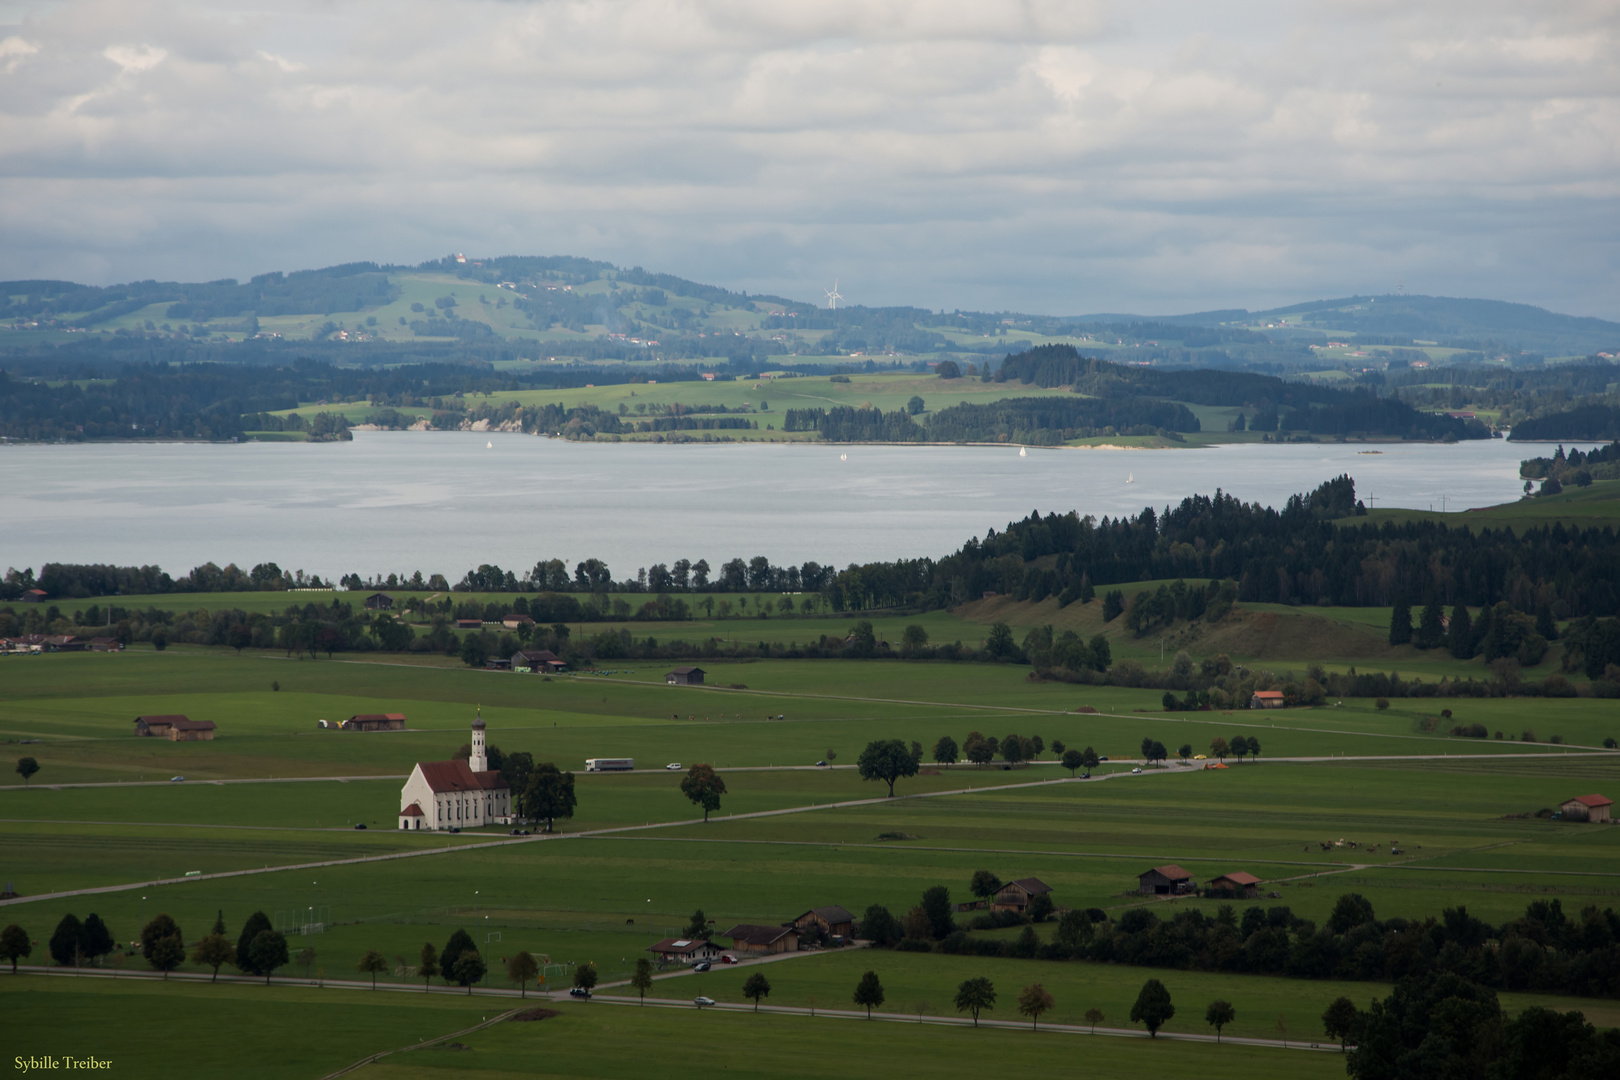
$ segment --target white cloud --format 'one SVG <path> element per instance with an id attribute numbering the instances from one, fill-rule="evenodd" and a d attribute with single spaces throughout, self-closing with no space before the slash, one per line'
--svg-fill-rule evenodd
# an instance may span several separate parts
<path id="1" fill-rule="evenodd" d="M 745 287 L 810 296 L 835 275 L 863 302 L 1061 311 L 1197 309 L 1391 287 L 1528 300 L 1567 310 L 1620 317 L 1620 260 L 1616 259 L 1620 108 L 1612 4 L 1409 3 L 1064 3 L 1057 0 L 841 0 L 795 5 L 713 0 L 359 1 L 272 0 L 252 6 L 87 0 L 40 9 L 22 37 L 0 39 L 0 71 L 24 64 L 0 103 L 0 277 L 203 278 L 366 258 L 415 261 L 452 249 L 585 254 Z"/>

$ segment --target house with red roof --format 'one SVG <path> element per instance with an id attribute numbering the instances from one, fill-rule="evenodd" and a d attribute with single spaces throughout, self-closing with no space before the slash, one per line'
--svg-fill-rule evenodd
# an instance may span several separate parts
<path id="1" fill-rule="evenodd" d="M 417 762 L 402 789 L 398 822 L 401 830 L 440 830 L 472 828 L 494 824 L 510 825 L 511 821 L 511 790 L 501 774 L 488 766 L 485 723 L 479 711 L 472 724 L 471 754 L 469 759 L 432 762 Z"/>

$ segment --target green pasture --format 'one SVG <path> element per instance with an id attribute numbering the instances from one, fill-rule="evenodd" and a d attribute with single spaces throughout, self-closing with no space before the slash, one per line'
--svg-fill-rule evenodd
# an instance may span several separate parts
<path id="1" fill-rule="evenodd" d="M 113 1063 L 99 1074 L 125 1077 L 232 1076 L 258 1080 L 320 1076 L 373 1054 L 459 1031 L 509 1006 L 459 995 L 412 995 L 280 985 L 272 986 L 10 975 L 0 978 L 0 998 L 8 1020 L 0 1040 L 7 1061 L 19 1056 L 92 1057 Z M 198 1037 L 182 1037 L 169 1019 L 188 1016 L 198 1029 Z"/>
<path id="2" fill-rule="evenodd" d="M 1056 1002 L 1042 1022 L 1086 1026 L 1085 1012 L 1100 1008 L 1105 1027 L 1132 1028 L 1128 1013 L 1146 979 L 1159 977 L 1170 992 L 1177 1014 L 1162 1027 L 1166 1033 L 1214 1034 L 1204 1017 L 1205 1006 L 1219 998 L 1233 1003 L 1237 1016 L 1222 1034 L 1333 1045 L 1322 1033 L 1321 1015 L 1335 998 L 1346 995 L 1362 1009 L 1390 993 L 1390 985 L 1370 982 L 1301 980 L 1223 972 L 1159 971 L 1115 965 L 837 949 L 814 959 L 778 963 L 762 969 L 771 983 L 770 1005 L 849 1009 L 854 988 L 866 970 L 876 970 L 886 994 L 883 1011 L 958 1016 L 952 1002 L 957 986 L 968 978 L 989 977 L 997 992 L 995 1007 L 981 1016 L 1001 1020 L 1019 1020 L 1016 997 L 1023 987 L 1040 982 Z M 674 997 L 676 985 L 690 997 L 702 992 L 720 1002 L 749 1004 L 740 988 L 752 970 L 746 966 L 655 984 L 653 996 Z M 1591 1021 L 1608 1026 L 1620 1022 L 1620 1003 L 1507 992 L 1500 999 L 1511 1014 L 1531 1005 L 1584 1011 Z"/>
<path id="3" fill-rule="evenodd" d="M 1072 1067 L 1077 1055 L 1110 1075 L 1155 1068 L 1225 1079 L 1342 1076 L 1342 1058 L 1330 1053 L 1017 1031 L 874 1023 L 838 1018 L 737 1013 L 558 1001 L 549 1006 L 558 1014 L 537 1023 L 504 1022 L 448 1041 L 443 1038 L 521 1003 L 444 993 L 428 995 L 290 985 L 252 985 L 57 978 L 36 975 L 0 980 L 12 1034 L 5 1039 L 7 1056 L 41 1054 L 108 1059 L 119 1076 L 232 1075 L 265 1080 L 322 1075 L 388 1050 L 402 1050 L 354 1073 L 364 1080 L 413 1080 L 450 1075 L 644 1077 L 653 1062 L 659 1076 L 686 1077 L 836 1078 L 980 1077 L 1016 1058 L 1020 1066 L 1057 1073 Z M 152 1023 L 152 1016 L 206 1012 L 209 1038 L 177 1042 L 172 1027 Z"/>
<path id="4" fill-rule="evenodd" d="M 1512 527 L 1516 530 L 1553 525 L 1557 522 L 1586 527 L 1602 527 L 1620 524 L 1620 480 L 1596 480 L 1587 488 L 1566 487 L 1559 495 L 1532 498 L 1485 508 L 1443 513 L 1403 509 L 1382 509 L 1369 511 L 1367 517 L 1342 519 L 1340 524 L 1422 521 L 1426 520 L 1480 528 Z M 1523 452 L 1526 458 L 1545 454 L 1544 450 L 1534 445 L 1526 445 Z"/>

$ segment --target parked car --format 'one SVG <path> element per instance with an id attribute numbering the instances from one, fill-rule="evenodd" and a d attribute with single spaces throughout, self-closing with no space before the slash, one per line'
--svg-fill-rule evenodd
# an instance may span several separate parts
<path id="1" fill-rule="evenodd" d="M 693 965 L 693 970 L 697 972 L 705 972 L 711 970 L 711 962 L 704 960 L 705 961 L 700 961 Z"/>
<path id="2" fill-rule="evenodd" d="M 571 997 L 583 999 L 589 999 L 592 995 L 591 991 L 587 988 L 578 986 L 570 988 L 569 993 Z"/>
<path id="3" fill-rule="evenodd" d="M 171 777 L 171 782 L 183 782 L 185 778 L 182 776 L 178 775 Z"/>
<path id="4" fill-rule="evenodd" d="M 683 767 L 681 763 L 677 762 L 666 764 L 665 769 L 669 771 L 680 771 Z"/>
<path id="5" fill-rule="evenodd" d="M 1105 756 L 1100 756 L 1098 760 L 1101 762 L 1106 762 L 1110 760 L 1108 756 L 1104 755 Z"/>
<path id="6" fill-rule="evenodd" d="M 1131 772 L 1134 774 L 1139 774 L 1143 771 L 1140 765 L 1132 768 Z"/>
<path id="7" fill-rule="evenodd" d="M 368 826 L 363 822 L 354 824 L 354 829 L 359 830 L 366 830 Z"/>
<path id="8" fill-rule="evenodd" d="M 828 767 L 828 762 L 824 760 L 819 760 L 814 764 L 818 767 Z"/>
<path id="9" fill-rule="evenodd" d="M 715 1000 L 706 996 L 699 996 L 694 999 L 694 1004 L 699 1008 L 707 1006 L 713 1006 L 717 1004 Z"/>
<path id="10" fill-rule="evenodd" d="M 734 955 L 724 954 L 719 958 L 722 965 L 731 965 L 741 963 Z"/>
<path id="11" fill-rule="evenodd" d="M 1196 754 L 1193 756 L 1193 760 L 1207 760 L 1207 755 L 1203 754 Z"/>

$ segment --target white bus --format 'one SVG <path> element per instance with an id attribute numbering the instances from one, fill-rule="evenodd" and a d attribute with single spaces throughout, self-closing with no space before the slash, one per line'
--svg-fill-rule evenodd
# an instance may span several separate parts
<path id="1" fill-rule="evenodd" d="M 630 758 L 594 758 L 586 760 L 586 771 L 591 772 L 616 771 L 629 771 L 634 769 L 634 760 Z"/>

